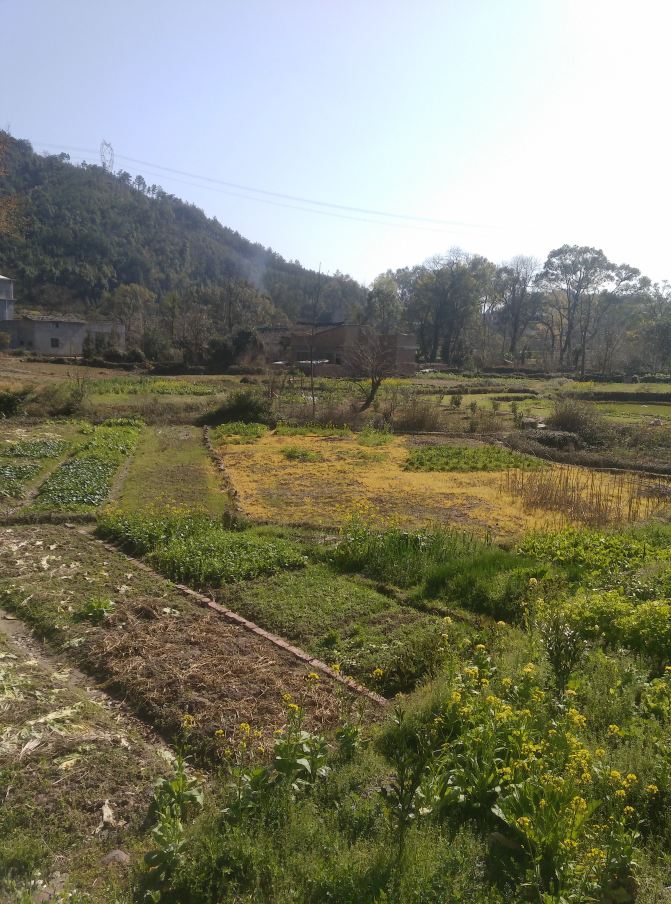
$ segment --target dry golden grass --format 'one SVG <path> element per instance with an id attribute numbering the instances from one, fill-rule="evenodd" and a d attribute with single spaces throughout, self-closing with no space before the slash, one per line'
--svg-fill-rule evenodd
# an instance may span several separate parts
<path id="1" fill-rule="evenodd" d="M 653 478 L 643 474 L 598 472 L 574 466 L 556 466 L 538 471 L 523 471 L 512 469 L 502 477 L 502 488 L 507 495 L 519 501 L 527 511 L 542 510 L 556 514 L 566 523 L 579 523 L 597 527 L 627 524 L 665 515 L 671 507 L 671 480 L 667 478 Z"/>
<path id="2" fill-rule="evenodd" d="M 241 512 L 250 518 L 291 524 L 336 525 L 355 507 L 363 505 L 382 518 L 413 526 L 441 522 L 489 533 L 496 537 L 511 537 L 547 522 L 541 513 L 524 510 L 523 505 L 500 492 L 501 474 L 494 472 L 412 472 L 402 470 L 408 453 L 407 439 L 396 437 L 387 445 L 372 449 L 359 446 L 356 437 L 277 436 L 269 435 L 252 444 L 218 446 L 222 459 L 238 497 Z M 321 455 L 321 461 L 288 461 L 281 451 L 291 446 Z"/>

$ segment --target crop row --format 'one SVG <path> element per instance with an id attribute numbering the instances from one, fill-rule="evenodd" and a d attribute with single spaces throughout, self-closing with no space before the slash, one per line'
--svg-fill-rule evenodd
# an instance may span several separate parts
<path id="1" fill-rule="evenodd" d="M 108 496 L 115 476 L 124 459 L 134 451 L 141 429 L 135 421 L 121 424 L 106 423 L 91 429 L 90 437 L 75 453 L 50 475 L 40 488 L 34 506 L 38 510 L 65 511 L 85 511 L 101 505 Z"/>
<path id="2" fill-rule="evenodd" d="M 256 533 L 250 530 L 237 531 L 229 529 L 220 521 L 199 514 L 177 513 L 158 515 L 110 510 L 99 517 L 98 531 L 104 537 L 120 541 L 147 558 L 162 573 L 174 580 L 194 582 L 199 585 L 220 586 L 226 583 L 246 580 L 280 571 L 304 566 L 305 558 L 298 546 L 286 540 Z"/>
<path id="3" fill-rule="evenodd" d="M 28 482 L 39 472 L 41 466 L 38 462 L 29 461 L 27 462 L 9 462 L 0 464 L 0 498 L 21 498 L 25 485 Z"/>
<path id="4" fill-rule="evenodd" d="M 405 470 L 416 471 L 458 471 L 462 472 L 504 470 L 508 468 L 535 468 L 544 467 L 544 464 L 535 458 L 510 451 L 501 447 L 485 445 L 479 446 L 462 446 L 437 445 L 422 447 L 411 451 L 405 464 Z"/>
<path id="5" fill-rule="evenodd" d="M 9 457 L 35 459 L 43 459 L 56 458 L 63 454 L 67 448 L 67 443 L 61 440 L 45 439 L 39 439 L 37 440 L 25 440 L 4 444 L 0 444 L 0 456 L 5 457 Z"/>

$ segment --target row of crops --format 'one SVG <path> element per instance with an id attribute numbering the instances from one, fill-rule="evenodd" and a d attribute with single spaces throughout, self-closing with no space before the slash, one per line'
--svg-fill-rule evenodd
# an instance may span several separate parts
<path id="1" fill-rule="evenodd" d="M 99 506 L 107 499 L 118 470 L 126 459 L 135 450 L 142 427 L 141 422 L 134 419 L 112 419 L 94 427 L 88 425 L 82 429 L 89 438 L 43 482 L 34 501 L 29 508 L 34 511 L 77 512 L 86 512 Z"/>
<path id="2" fill-rule="evenodd" d="M 29 486 L 48 466 L 49 462 L 64 455 L 68 447 L 66 442 L 53 439 L 35 439 L 10 442 L 0 444 L 0 498 L 9 499 L 19 499 L 24 496 Z"/>

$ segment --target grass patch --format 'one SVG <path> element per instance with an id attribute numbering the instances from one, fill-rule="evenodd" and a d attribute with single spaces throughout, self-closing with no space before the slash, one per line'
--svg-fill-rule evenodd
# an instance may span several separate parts
<path id="1" fill-rule="evenodd" d="M 308 436 L 331 437 L 350 437 L 352 434 L 351 428 L 345 426 L 341 427 L 333 425 L 310 424 L 300 425 L 295 425 L 279 424 L 275 431 L 275 435 L 280 436 Z"/>
<path id="2" fill-rule="evenodd" d="M 212 441 L 216 443 L 225 438 L 228 442 L 230 437 L 249 439 L 257 439 L 263 436 L 268 432 L 268 428 L 265 424 L 257 423 L 249 423 L 239 421 L 221 424 L 211 431 L 211 435 Z"/>
<path id="3" fill-rule="evenodd" d="M 401 605 L 363 583 L 334 573 L 326 564 L 309 566 L 299 573 L 279 573 L 267 580 L 246 584 L 234 593 L 230 605 L 250 619 L 306 648 L 330 663 L 338 663 L 342 671 L 383 692 L 391 694 L 409 690 L 436 664 L 441 638 L 441 620 Z"/>
<path id="4" fill-rule="evenodd" d="M 120 507 L 129 511 L 148 509 L 156 511 L 162 508 L 192 509 L 209 513 L 213 515 L 222 514 L 231 509 L 231 500 L 221 484 L 221 479 L 209 457 L 203 441 L 201 429 L 188 425 L 178 426 L 149 426 L 143 432 L 117 500 Z"/>
<path id="5" fill-rule="evenodd" d="M 316 451 L 295 446 L 287 446 L 279 451 L 288 461 L 303 462 L 320 462 L 324 460 L 323 454 Z"/>
<path id="6" fill-rule="evenodd" d="M 298 546 L 286 540 L 248 531 L 234 531 L 226 528 L 222 522 L 199 514 L 180 513 L 171 515 L 133 514 L 111 509 L 99 516 L 98 529 L 100 535 L 126 544 L 139 554 L 144 555 L 162 573 L 174 580 L 192 582 L 202 586 L 218 586 L 276 572 L 280 570 L 300 568 L 305 565 L 305 557 Z"/>
<path id="7" fill-rule="evenodd" d="M 422 447 L 411 451 L 405 464 L 405 469 L 411 471 L 460 471 L 458 472 L 504 470 L 510 468 L 539 468 L 544 467 L 543 463 L 532 457 L 513 452 L 497 446 L 463 446 L 438 445 Z"/>
<path id="8" fill-rule="evenodd" d="M 358 433 L 357 440 L 358 444 L 369 447 L 376 447 L 389 444 L 393 441 L 393 434 L 388 430 L 379 430 L 372 427 L 367 427 Z"/>

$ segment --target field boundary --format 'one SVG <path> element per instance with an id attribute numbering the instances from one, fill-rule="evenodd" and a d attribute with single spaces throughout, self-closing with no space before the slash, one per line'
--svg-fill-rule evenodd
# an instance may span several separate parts
<path id="1" fill-rule="evenodd" d="M 366 698 L 380 707 L 386 707 L 389 701 L 385 698 L 348 677 L 343 676 L 336 672 L 325 663 L 302 649 L 291 644 L 278 635 L 272 633 L 201 593 L 181 583 L 173 583 L 174 587 L 204 608 L 211 610 L 231 622 L 263 639 L 324 675 L 333 681 L 346 687 L 351 691 Z M 130 554 L 117 545 L 109 543 L 95 536 L 88 530 L 66 523 L 65 526 L 77 531 L 81 535 L 115 553 L 120 553 L 129 558 L 139 567 L 162 581 L 169 580 L 153 569 L 145 561 Z"/>
<path id="2" fill-rule="evenodd" d="M 207 426 L 203 426 L 203 441 L 211 460 L 221 477 L 223 486 L 231 501 L 235 514 L 243 514 L 242 507 L 239 499 L 239 495 L 223 462 L 221 455 L 217 452 L 212 443 L 210 433 L 210 428 Z"/>

